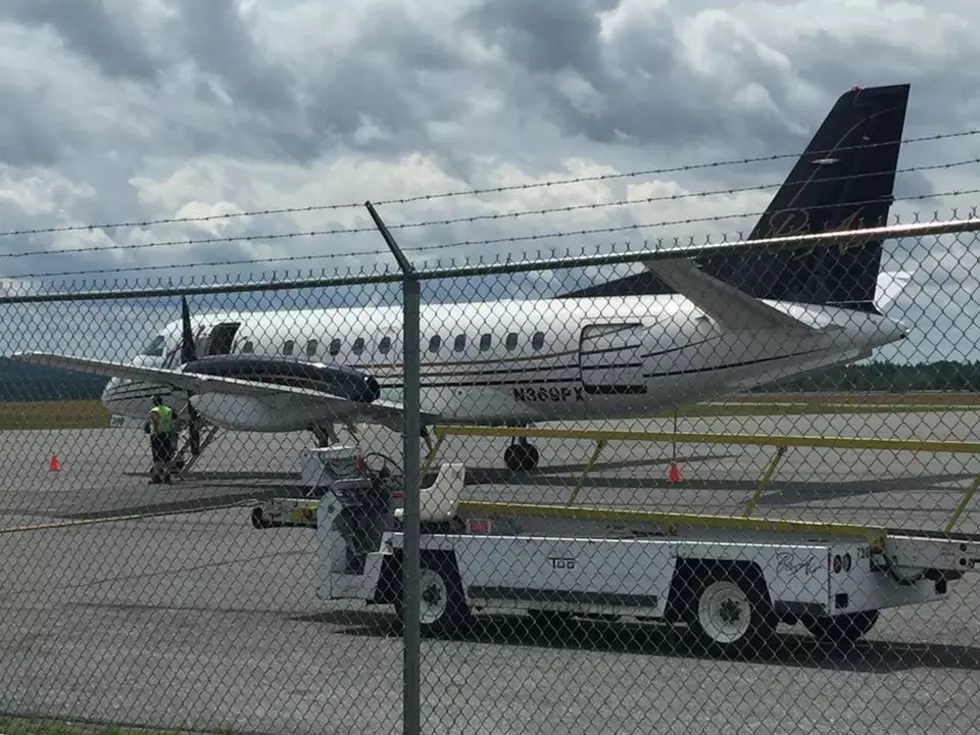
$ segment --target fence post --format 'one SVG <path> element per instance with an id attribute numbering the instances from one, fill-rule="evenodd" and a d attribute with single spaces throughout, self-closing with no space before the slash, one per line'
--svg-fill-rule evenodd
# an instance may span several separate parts
<path id="1" fill-rule="evenodd" d="M 403 579 L 404 611 L 403 630 L 404 648 L 403 671 L 403 734 L 408 735 L 420 735 L 420 586 L 420 530 L 419 525 L 420 461 L 419 456 L 421 431 L 420 408 L 420 358 L 419 351 L 420 317 L 420 281 L 414 268 L 400 249 L 370 201 L 366 205 L 371 216 L 403 272 L 403 323 L 404 339 L 403 398 L 404 422 L 403 448 L 404 454 L 404 518 Z"/>

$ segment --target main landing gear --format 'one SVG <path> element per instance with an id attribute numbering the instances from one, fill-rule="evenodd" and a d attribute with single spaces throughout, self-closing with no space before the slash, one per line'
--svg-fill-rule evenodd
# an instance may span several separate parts
<path id="1" fill-rule="evenodd" d="M 319 424 L 313 423 L 308 428 L 313 434 L 319 448 L 325 448 L 340 443 L 339 435 L 337 433 L 332 424 Z M 358 440 L 358 434 L 357 429 L 353 423 L 345 423 L 345 426 L 352 442 L 356 443 Z"/>
<path id="2" fill-rule="evenodd" d="M 315 438 L 318 448 L 326 448 L 334 444 L 339 443 L 339 437 L 331 424 L 324 425 L 320 424 L 312 424 L 309 429 Z"/>
<path id="3" fill-rule="evenodd" d="M 508 469 L 512 471 L 529 471 L 534 469 L 538 466 L 539 458 L 539 453 L 536 447 L 528 442 L 526 437 L 514 438 L 504 453 L 504 462 Z"/>
<path id="4" fill-rule="evenodd" d="M 511 472 L 526 471 L 532 471 L 538 467 L 540 456 L 537 448 L 528 441 L 527 437 L 514 437 L 504 453 L 504 463 Z M 308 428 L 313 434 L 319 447 L 324 448 L 339 442 L 339 437 L 331 424 L 312 424 Z M 422 427 L 420 433 L 429 454 L 433 451 L 431 435 L 426 427 Z M 357 433 L 355 427 L 348 424 L 347 428 L 353 441 L 357 442 Z"/>

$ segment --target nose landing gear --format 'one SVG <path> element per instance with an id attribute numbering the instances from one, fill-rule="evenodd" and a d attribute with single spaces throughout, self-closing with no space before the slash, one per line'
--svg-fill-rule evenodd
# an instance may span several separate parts
<path id="1" fill-rule="evenodd" d="M 508 469 L 512 471 L 529 471 L 534 469 L 538 466 L 539 458 L 539 453 L 536 447 L 528 442 L 527 437 L 520 437 L 512 441 L 504 453 L 504 462 Z"/>

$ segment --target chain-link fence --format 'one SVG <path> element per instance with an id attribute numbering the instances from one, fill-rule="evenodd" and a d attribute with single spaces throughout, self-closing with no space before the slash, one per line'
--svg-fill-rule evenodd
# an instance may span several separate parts
<path id="1" fill-rule="evenodd" d="M 253 284 L 144 284 L 127 290 L 10 292 L 0 306 L 3 508 L 0 709 L 10 713 L 211 731 L 290 732 L 574 732 L 972 732 L 980 723 L 980 622 L 973 564 L 980 555 L 976 505 L 976 313 L 969 286 L 948 290 L 951 269 L 968 263 L 980 221 L 968 220 L 882 228 L 877 236 L 820 235 L 674 251 L 651 251 L 312 280 Z M 881 240 L 936 266 L 907 278 L 882 267 Z M 635 272 L 607 277 L 617 263 Z"/>

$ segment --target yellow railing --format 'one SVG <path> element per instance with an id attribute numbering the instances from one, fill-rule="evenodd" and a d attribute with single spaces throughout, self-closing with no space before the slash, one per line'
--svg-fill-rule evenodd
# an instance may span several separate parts
<path id="1" fill-rule="evenodd" d="M 445 438 L 449 436 L 514 437 L 587 440 L 594 441 L 596 445 L 565 507 L 571 507 L 604 448 L 612 441 L 719 444 L 775 447 L 776 452 L 760 479 L 742 514 L 742 519 L 749 519 L 787 450 L 791 447 L 846 449 L 881 451 L 906 451 L 940 453 L 980 454 L 980 442 L 962 442 L 904 439 L 888 439 L 853 437 L 833 437 L 798 435 L 772 435 L 726 434 L 557 428 L 489 427 L 454 425 L 432 427 L 435 441 L 423 463 L 422 475 L 429 471 Z M 950 533 L 980 487 L 980 474 L 977 474 L 962 496 L 944 531 Z"/>
<path id="2" fill-rule="evenodd" d="M 458 511 L 485 517 L 507 517 L 517 515 L 524 517 L 547 518 L 616 522 L 633 522 L 663 525 L 666 535 L 674 535 L 679 527 L 690 526 L 705 528 L 751 530 L 783 533 L 792 532 L 825 535 L 845 536 L 864 539 L 876 550 L 881 550 L 888 533 L 886 529 L 862 525 L 796 520 L 750 518 L 726 516 L 712 516 L 678 513 L 666 513 L 629 509 L 575 507 L 550 505 L 464 500 L 457 504 Z"/>

